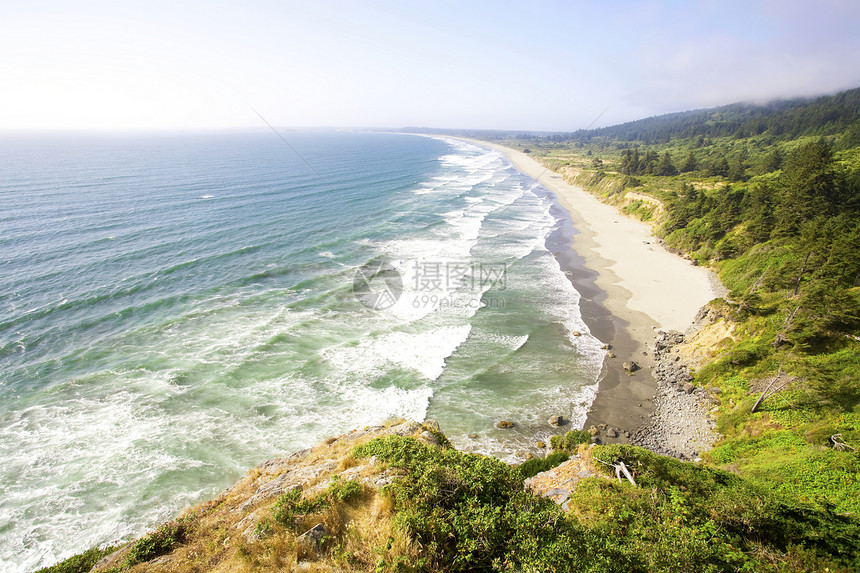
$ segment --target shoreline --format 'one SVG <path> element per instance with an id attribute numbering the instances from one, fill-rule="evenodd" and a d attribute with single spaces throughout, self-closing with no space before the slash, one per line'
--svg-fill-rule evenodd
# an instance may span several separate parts
<path id="1" fill-rule="evenodd" d="M 598 390 L 588 413 L 584 427 L 594 426 L 600 430 L 599 438 L 602 443 L 628 442 L 638 430 L 654 425 L 655 402 L 665 391 L 654 372 L 659 364 L 651 350 L 658 331 L 678 331 L 684 334 L 692 325 L 701 307 L 720 295 L 717 289 L 719 282 L 714 273 L 667 251 L 654 237 L 648 224 L 631 218 L 582 189 L 566 182 L 563 178 L 523 152 L 490 142 L 460 137 L 464 141 L 501 151 L 516 169 L 533 178 L 550 191 L 572 225 L 572 232 L 553 253 L 581 296 L 580 305 L 583 318 L 594 336 L 610 346 L 598 382 Z M 622 367 L 627 361 L 635 361 L 641 369 L 631 373 Z"/>

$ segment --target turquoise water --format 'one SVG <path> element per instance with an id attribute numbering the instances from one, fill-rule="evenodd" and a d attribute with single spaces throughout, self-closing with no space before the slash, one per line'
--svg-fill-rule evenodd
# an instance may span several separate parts
<path id="1" fill-rule="evenodd" d="M 260 461 L 314 444 L 323 438 L 395 416 L 437 419 L 458 447 L 514 460 L 551 431 L 544 420 L 559 412 L 581 424 L 593 397 L 604 354 L 579 315 L 579 297 L 545 245 L 562 221 L 548 193 L 516 170 L 499 153 L 457 140 L 390 134 L 284 132 L 300 157 L 272 133 L 156 136 L 21 136 L 0 138 L 0 249 L 0 570 L 27 571 L 85 549 L 132 536 L 223 489 Z M 515 431 L 493 429 L 498 419 L 516 420 Z"/>

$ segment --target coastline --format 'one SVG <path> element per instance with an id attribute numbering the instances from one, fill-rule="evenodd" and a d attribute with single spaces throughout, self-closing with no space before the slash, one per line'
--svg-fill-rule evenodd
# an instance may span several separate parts
<path id="1" fill-rule="evenodd" d="M 594 426 L 600 430 L 600 442 L 628 442 L 637 430 L 654 425 L 655 401 L 665 390 L 659 387 L 654 371 L 659 364 L 651 351 L 658 331 L 688 331 L 701 307 L 720 295 L 716 287 L 720 283 L 713 273 L 666 250 L 653 236 L 649 225 L 626 216 L 582 189 L 571 184 L 523 152 L 494 143 L 467 138 L 460 138 L 475 144 L 501 151 L 516 169 L 536 180 L 551 192 L 572 223 L 573 233 L 566 241 L 565 247 L 554 253 L 568 276 L 582 296 L 580 304 L 583 318 L 598 339 L 611 346 L 600 376 L 597 393 L 588 414 L 584 428 Z M 624 363 L 635 360 L 640 369 L 632 373 L 625 370 Z"/>

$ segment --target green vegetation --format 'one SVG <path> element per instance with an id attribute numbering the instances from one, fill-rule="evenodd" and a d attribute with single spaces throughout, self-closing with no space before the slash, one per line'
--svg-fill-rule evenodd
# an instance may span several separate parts
<path id="1" fill-rule="evenodd" d="M 614 445 L 579 450 L 580 454 L 610 464 L 622 461 L 635 473 L 638 486 L 595 478 L 582 480 L 570 498 L 570 514 L 549 500 L 524 490 L 518 470 L 492 458 L 430 447 L 410 438 L 391 436 L 374 440 L 354 450 L 356 457 L 375 457 L 406 473 L 386 490 L 394 502 L 394 523 L 421 547 L 417 560 L 380 565 L 380 570 L 413 571 L 513 570 L 520 571 L 732 571 L 845 570 L 859 567 L 860 525 L 851 518 L 795 501 L 729 472 L 667 458 L 637 447 Z M 609 465 L 599 465 L 610 475 Z"/>
<path id="2" fill-rule="evenodd" d="M 126 556 L 125 565 L 130 566 L 148 561 L 156 557 L 167 553 L 184 540 L 187 529 L 187 520 L 178 520 L 163 525 L 154 531 L 139 539 L 132 544 Z"/>
<path id="3" fill-rule="evenodd" d="M 554 452 L 543 458 L 534 458 L 526 461 L 517 468 L 522 478 L 527 479 L 555 467 L 568 460 L 570 456 L 564 452 Z"/>
<path id="4" fill-rule="evenodd" d="M 590 432 L 586 430 L 572 430 L 563 435 L 553 436 L 550 440 L 550 445 L 553 450 L 575 452 L 580 444 L 586 444 L 590 442 L 592 436 Z"/>
<path id="5" fill-rule="evenodd" d="M 389 487 L 388 492 L 394 501 L 396 527 L 401 528 L 422 547 L 418 559 L 410 563 L 399 564 L 394 570 L 418 571 L 510 570 L 533 571 L 611 571 L 619 555 L 609 540 L 588 534 L 585 528 L 566 518 L 555 503 L 524 490 L 519 471 L 496 459 L 452 450 L 439 450 L 409 438 L 392 436 L 372 441 L 353 452 L 358 457 L 374 456 L 407 474 Z"/>
<path id="6" fill-rule="evenodd" d="M 710 304 L 731 326 L 732 334 L 710 350 L 714 357 L 694 374 L 697 386 L 720 387 L 718 428 L 724 437 L 706 458 L 709 463 L 739 473 L 753 486 L 791 503 L 839 513 L 854 521 L 860 519 L 860 244 L 860 89 L 810 101 L 800 100 L 761 106 L 737 105 L 659 117 L 608 128 L 570 134 L 498 136 L 494 139 L 518 148 L 528 145 L 536 159 L 621 209 L 652 224 L 667 246 L 690 255 L 697 263 L 715 268 L 730 292 L 727 299 Z"/>
<path id="7" fill-rule="evenodd" d="M 93 548 L 69 558 L 52 566 L 40 569 L 35 573 L 88 573 L 97 562 L 117 549 L 119 547 L 113 546 L 103 548 Z"/>
<path id="8" fill-rule="evenodd" d="M 362 494 L 362 485 L 354 480 L 344 481 L 340 480 L 339 476 L 334 476 L 326 491 L 319 495 L 303 499 L 301 497 L 301 489 L 291 489 L 279 497 L 272 509 L 272 516 L 276 523 L 289 527 L 293 527 L 297 517 L 321 513 L 323 510 L 341 503 L 351 501 Z"/>

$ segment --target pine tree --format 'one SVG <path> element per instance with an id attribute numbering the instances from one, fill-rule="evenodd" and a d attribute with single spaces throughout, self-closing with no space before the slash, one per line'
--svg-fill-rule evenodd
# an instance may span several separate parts
<path id="1" fill-rule="evenodd" d="M 678 171 L 673 164 L 669 152 L 667 151 L 661 156 L 660 160 L 655 169 L 654 172 L 656 175 L 665 176 L 671 176 L 676 175 Z"/>
<path id="2" fill-rule="evenodd" d="M 714 159 L 709 169 L 709 175 L 714 176 L 727 176 L 729 171 L 729 165 L 727 160 L 725 156 L 721 155 L 719 157 Z"/>
<path id="3" fill-rule="evenodd" d="M 693 151 L 690 151 L 681 168 L 680 171 L 684 173 L 695 171 L 698 167 Z"/>
<path id="4" fill-rule="evenodd" d="M 762 164 L 763 173 L 767 173 L 779 170 L 781 168 L 783 161 L 782 155 L 778 148 L 774 148 L 773 151 L 766 156 Z"/>
<path id="5" fill-rule="evenodd" d="M 735 158 L 729 165 L 729 169 L 727 173 L 729 180 L 734 182 L 746 180 L 746 171 L 743 163 L 740 158 Z"/>

